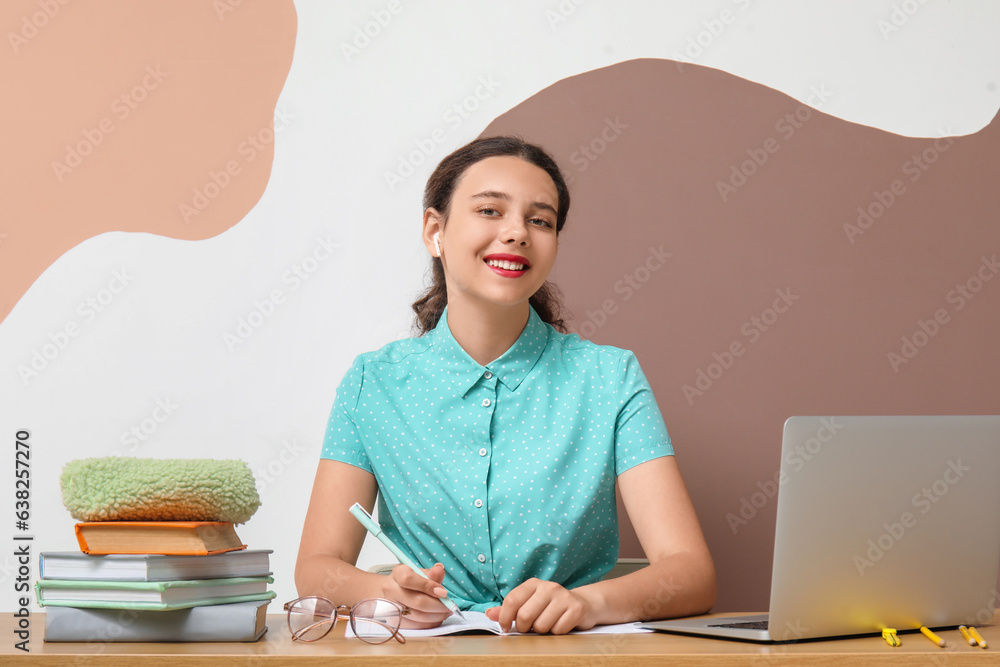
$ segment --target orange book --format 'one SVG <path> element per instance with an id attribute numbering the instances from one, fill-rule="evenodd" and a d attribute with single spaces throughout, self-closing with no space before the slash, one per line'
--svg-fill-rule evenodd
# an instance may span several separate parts
<path id="1" fill-rule="evenodd" d="M 81 550 L 90 555 L 127 554 L 204 555 L 247 549 L 238 536 L 233 523 L 225 522 L 190 521 L 106 521 L 76 523 L 75 531 Z"/>

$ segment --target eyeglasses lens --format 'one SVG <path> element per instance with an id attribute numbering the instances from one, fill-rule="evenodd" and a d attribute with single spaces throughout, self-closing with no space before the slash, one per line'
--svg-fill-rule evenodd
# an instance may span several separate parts
<path id="1" fill-rule="evenodd" d="M 400 627 L 401 615 L 401 607 L 387 600 L 370 599 L 361 601 L 353 607 L 352 624 L 356 636 L 372 643 L 382 643 L 392 638 Z"/>
<path id="2" fill-rule="evenodd" d="M 331 628 L 336 621 L 336 609 L 330 601 L 319 598 L 305 598 L 295 603 L 289 610 L 289 626 L 293 636 L 300 641 L 315 641 L 323 637 Z"/>

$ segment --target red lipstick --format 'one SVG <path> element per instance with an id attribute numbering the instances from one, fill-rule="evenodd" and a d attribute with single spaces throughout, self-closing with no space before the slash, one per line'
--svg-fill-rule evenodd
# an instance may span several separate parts
<path id="1" fill-rule="evenodd" d="M 484 261 L 490 269 L 499 275 L 512 278 L 521 277 L 530 268 L 530 264 L 527 259 L 521 256 L 503 253 L 496 253 L 484 257 Z M 509 265 L 520 265 L 524 268 L 516 269 L 503 267 L 490 264 L 490 261 L 500 263 L 506 262 Z"/>

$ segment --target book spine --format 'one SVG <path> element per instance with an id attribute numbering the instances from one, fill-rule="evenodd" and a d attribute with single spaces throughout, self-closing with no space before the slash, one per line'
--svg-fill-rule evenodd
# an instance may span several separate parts
<path id="1" fill-rule="evenodd" d="M 81 524 L 78 523 L 74 525 L 74 531 L 79 545 L 82 552 L 86 554 L 90 554 L 90 549 L 88 545 L 81 529 Z"/>

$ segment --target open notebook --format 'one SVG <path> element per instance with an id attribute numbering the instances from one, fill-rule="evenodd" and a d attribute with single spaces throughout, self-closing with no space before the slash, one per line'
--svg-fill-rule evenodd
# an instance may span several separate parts
<path id="1" fill-rule="evenodd" d="M 525 634 L 516 632 L 504 633 L 498 623 L 488 618 L 484 612 L 464 611 L 465 621 L 453 615 L 448 618 L 438 627 L 427 629 L 402 629 L 401 633 L 407 638 L 416 637 L 429 637 L 465 633 L 487 632 L 498 635 L 506 634 L 510 635 Z M 574 631 L 570 634 L 623 634 L 652 632 L 652 630 L 642 628 L 636 623 L 597 626 L 591 630 Z M 345 631 L 345 637 L 355 637 L 349 624 Z"/>

